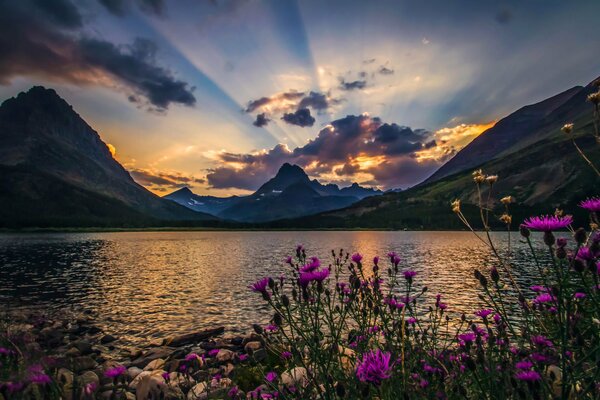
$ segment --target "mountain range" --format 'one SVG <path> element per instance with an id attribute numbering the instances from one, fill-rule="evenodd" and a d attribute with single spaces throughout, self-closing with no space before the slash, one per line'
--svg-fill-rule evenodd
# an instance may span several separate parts
<path id="1" fill-rule="evenodd" d="M 221 198 L 196 195 L 187 187 L 160 198 L 135 182 L 125 168 L 115 160 L 100 136 L 52 89 L 36 87 L 5 101 L 0 107 L 0 227 L 65 227 L 88 226 L 129 227 L 146 226 L 206 226 L 280 228 L 311 228 L 454 229 L 462 227 L 449 208 L 449 202 L 455 198 L 463 200 L 465 213 L 475 216 L 474 202 L 478 201 L 470 173 L 480 167 L 487 173 L 501 176 L 493 191 L 500 195 L 513 195 L 518 201 L 510 208 L 515 222 L 532 213 L 552 213 L 557 206 L 578 214 L 577 202 L 586 197 L 597 195 L 598 179 L 573 148 L 572 139 L 594 160 L 600 160 L 600 148 L 593 138 L 593 113 L 587 95 L 597 90 L 599 78 L 590 85 L 574 87 L 540 102 L 523 107 L 499 121 L 466 146 L 423 183 L 407 190 L 385 192 L 363 188 L 357 184 L 344 188 L 311 180 L 299 166 L 284 163 L 275 176 L 250 195 Z M 576 128 L 570 137 L 562 133 L 561 126 L 573 122 Z"/>
<path id="2" fill-rule="evenodd" d="M 194 195 L 189 188 L 185 187 L 163 197 L 174 201 L 193 210 L 211 214 L 223 219 L 241 222 L 262 222 L 288 218 L 294 218 L 346 207 L 366 197 L 383 194 L 380 190 L 362 187 L 356 183 L 341 189 L 335 184 L 323 185 L 316 180 L 311 180 L 301 167 L 285 163 L 280 168 L 275 177 L 266 182 L 255 192 L 248 196 L 234 196 L 224 198 Z"/>

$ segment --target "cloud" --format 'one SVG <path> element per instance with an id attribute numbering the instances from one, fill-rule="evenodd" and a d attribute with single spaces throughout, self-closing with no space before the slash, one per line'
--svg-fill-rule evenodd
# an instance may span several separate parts
<path id="1" fill-rule="evenodd" d="M 279 93 L 269 97 L 263 97 L 255 100 L 251 100 L 248 104 L 245 111 L 249 113 L 253 112 L 259 109 L 282 110 L 289 110 L 290 108 L 295 108 L 298 101 L 304 97 L 304 92 L 290 91 L 288 92 Z"/>
<path id="2" fill-rule="evenodd" d="M 257 114 L 256 119 L 253 123 L 254 126 L 258 127 L 262 127 L 267 125 L 270 121 L 270 119 L 266 117 L 266 114 L 264 113 L 259 113 L 261 114 Z"/>
<path id="3" fill-rule="evenodd" d="M 392 69 L 390 69 L 384 66 L 381 66 L 378 71 L 380 75 L 392 75 L 394 74 L 394 70 Z"/>
<path id="4" fill-rule="evenodd" d="M 5 1 L 0 4 L 0 84 L 9 84 L 13 78 L 20 76 L 36 76 L 55 81 L 72 83 L 80 85 L 100 85 L 124 92 L 137 102 L 149 106 L 152 110 L 165 111 L 172 102 L 190 106 L 195 104 L 195 98 L 187 83 L 176 78 L 170 70 L 158 65 L 155 57 L 157 48 L 153 42 L 145 39 L 136 39 L 133 44 L 119 46 L 107 41 L 83 35 L 82 18 L 73 4 L 67 0 L 59 0 L 51 2 L 58 7 L 50 7 L 48 2 L 41 0 L 24 0 L 17 2 Z"/>
<path id="5" fill-rule="evenodd" d="M 416 158 L 416 153 L 432 145 L 432 133 L 425 130 L 411 128 L 393 123 L 384 123 L 378 118 L 364 114 L 359 116 L 351 115 L 334 121 L 319 131 L 316 137 L 303 146 L 290 150 L 286 145 L 280 144 L 269 150 L 245 154 L 221 153 L 217 156 L 221 166 L 210 170 L 207 176 L 208 184 L 215 189 L 235 188 L 253 190 L 273 176 L 284 162 L 288 162 L 300 165 L 313 177 L 318 177 L 326 181 L 338 181 L 340 176 L 348 177 L 365 182 L 372 182 L 374 178 L 384 187 L 396 187 L 400 184 L 417 184 L 416 178 L 429 174 L 440 165 L 436 160 L 420 160 Z M 394 175 L 379 170 L 383 168 L 394 168 Z M 422 171 L 417 167 L 423 165 Z"/>
<path id="6" fill-rule="evenodd" d="M 105 7 L 107 11 L 116 16 L 123 17 L 130 9 L 130 3 L 136 3 L 142 11 L 152 15 L 161 16 L 165 14 L 166 7 L 164 0 L 139 0 L 135 1 L 125 0 L 98 0 L 101 5 Z M 46 0 L 39 0 L 44 1 Z"/>
<path id="7" fill-rule="evenodd" d="M 201 178 L 197 178 L 193 176 L 187 175 L 177 172 L 171 172 L 159 171 L 151 169 L 131 169 L 129 172 L 133 179 L 138 183 L 155 192 L 165 192 L 170 190 L 177 189 L 187 186 L 194 186 L 194 184 L 203 184 L 207 181 Z"/>
<path id="8" fill-rule="evenodd" d="M 364 89 L 368 83 L 364 80 L 358 80 L 350 82 L 345 81 L 342 77 L 340 80 L 340 84 L 339 88 L 346 91 L 354 90 L 359 89 L 357 90 Z"/>
<path id="9" fill-rule="evenodd" d="M 307 108 L 309 107 L 317 111 L 322 111 L 327 109 L 330 105 L 330 103 L 337 103 L 338 100 L 328 98 L 328 96 L 322 93 L 316 92 L 311 91 L 307 96 L 303 97 L 297 106 L 298 109 Z"/>
<path id="10" fill-rule="evenodd" d="M 461 124 L 451 127 L 442 128 L 435 132 L 433 141 L 426 144 L 423 150 L 416 152 L 416 158 L 421 161 L 428 160 L 434 160 L 440 162 L 445 162 L 453 156 L 461 149 L 482 133 L 495 125 L 495 121 L 479 124 Z"/>
<path id="11" fill-rule="evenodd" d="M 302 108 L 292 113 L 285 113 L 281 119 L 289 124 L 296 125 L 302 127 L 308 127 L 313 126 L 314 122 L 315 122 L 315 118 L 311 116 L 310 109 L 306 108 Z"/>

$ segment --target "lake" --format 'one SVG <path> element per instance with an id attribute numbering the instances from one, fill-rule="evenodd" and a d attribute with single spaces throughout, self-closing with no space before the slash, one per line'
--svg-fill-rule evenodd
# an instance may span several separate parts
<path id="1" fill-rule="evenodd" d="M 471 312 L 479 306 L 478 284 L 473 276 L 474 268 L 484 269 L 496 263 L 490 251 L 469 232 L 384 232 L 362 231 L 340 232 L 205 232 L 152 232 L 0 234 L 0 304 L 4 307 L 39 311 L 49 314 L 57 311 L 89 309 L 97 313 L 97 324 L 107 332 L 116 335 L 125 343 L 139 344 L 148 340 L 205 327 L 224 325 L 229 332 L 248 332 L 253 323 L 266 324 L 271 315 L 258 295 L 249 291 L 248 285 L 267 275 L 278 276 L 285 270 L 284 257 L 293 254 L 298 242 L 306 246 L 308 256 L 316 255 L 326 264 L 330 259 L 332 249 L 363 253 L 368 267 L 373 256 L 380 255 L 385 262 L 388 251 L 395 251 L 402 257 L 401 268 L 417 270 L 416 283 L 428 285 L 430 297 L 441 292 L 453 312 Z M 513 234 L 514 259 L 520 261 L 513 274 L 527 285 L 535 268 L 527 262 L 527 250 L 517 234 Z M 493 237 L 505 243 L 506 234 L 496 233 Z"/>

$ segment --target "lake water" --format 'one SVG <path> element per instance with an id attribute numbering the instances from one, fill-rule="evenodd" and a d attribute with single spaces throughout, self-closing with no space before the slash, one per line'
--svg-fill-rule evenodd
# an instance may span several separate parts
<path id="1" fill-rule="evenodd" d="M 396 251 L 402 258 L 401 267 L 415 269 L 418 273 L 415 281 L 428 286 L 430 294 L 443 293 L 445 300 L 455 312 L 471 312 L 478 307 L 478 285 L 473 276 L 473 269 L 492 266 L 495 260 L 488 249 L 469 232 L 302 232 L 137 232 L 115 233 L 0 234 L 0 305 L 14 309 L 36 310 L 46 313 L 70 309 L 89 309 L 97 313 L 97 324 L 107 332 L 118 336 L 126 343 L 136 343 L 204 327 L 224 325 L 229 332 L 248 332 L 253 323 L 266 323 L 271 316 L 259 296 L 249 291 L 247 286 L 263 276 L 279 276 L 285 268 L 283 258 L 293 253 L 296 245 L 302 242 L 310 256 L 315 255 L 325 261 L 330 260 L 331 250 L 343 248 L 351 252 L 360 251 L 368 261 L 375 255 L 385 256 L 389 251 Z M 513 273 L 527 285 L 534 267 L 526 262 L 527 250 L 517 234 L 513 234 L 514 259 L 522 261 Z M 505 234 L 495 234 L 497 238 L 505 242 Z"/>

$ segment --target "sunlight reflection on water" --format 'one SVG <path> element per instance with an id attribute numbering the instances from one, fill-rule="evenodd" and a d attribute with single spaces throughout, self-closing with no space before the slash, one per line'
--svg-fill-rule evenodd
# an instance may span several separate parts
<path id="1" fill-rule="evenodd" d="M 106 331 L 117 335 L 125 341 L 135 342 L 222 324 L 231 332 L 248 332 L 252 323 L 266 323 L 270 315 L 260 298 L 246 288 L 249 284 L 266 275 L 279 276 L 285 268 L 283 258 L 293 253 L 296 245 L 302 242 L 309 256 L 316 255 L 327 264 L 331 256 L 331 250 L 343 248 L 351 252 L 359 251 L 363 254 L 366 267 L 374 255 L 381 255 L 383 267 L 388 251 L 395 251 L 402 257 L 401 268 L 417 270 L 416 284 L 428 286 L 430 298 L 441 292 L 453 312 L 471 312 L 479 306 L 478 285 L 473 275 L 474 268 L 484 269 L 496 264 L 493 255 L 469 232 L 388 232 L 355 231 L 351 232 L 155 232 L 52 234 L 0 234 L 0 304 L 13 308 L 56 311 L 72 308 L 93 310 L 98 313 L 97 324 Z M 518 280 L 530 285 L 534 266 L 527 263 L 527 250 L 517 235 L 513 235 L 514 258 L 520 262 L 513 272 Z"/>

